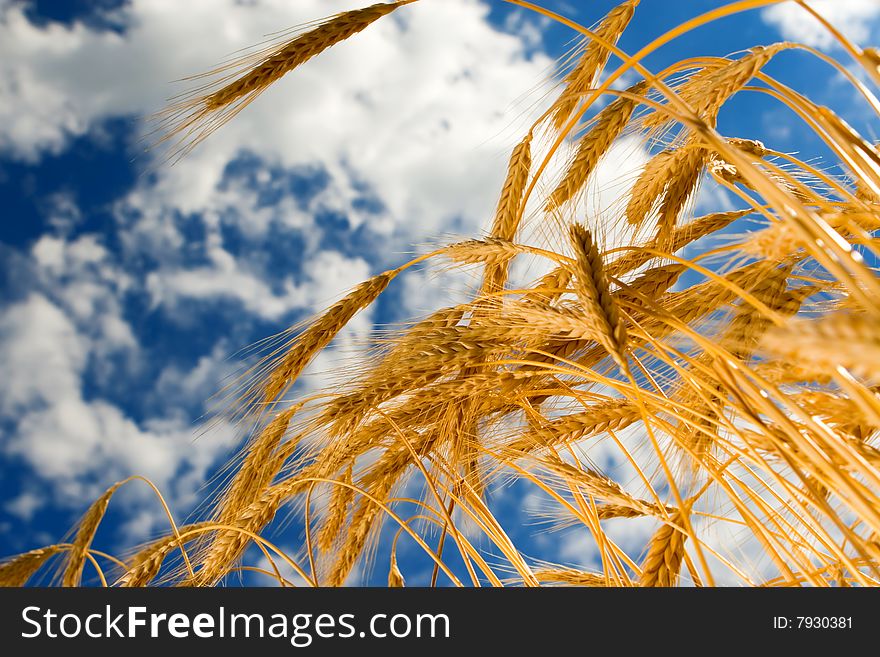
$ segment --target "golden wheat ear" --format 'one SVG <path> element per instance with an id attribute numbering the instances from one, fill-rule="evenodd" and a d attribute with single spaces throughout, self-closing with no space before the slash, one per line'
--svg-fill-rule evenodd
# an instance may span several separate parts
<path id="1" fill-rule="evenodd" d="M 610 57 L 611 53 L 608 47 L 596 39 L 591 39 L 586 45 L 579 60 L 564 77 L 565 88 L 551 109 L 552 125 L 557 130 L 561 130 L 577 109 L 584 94 L 589 91 Z M 618 40 L 632 19 L 640 0 L 627 0 L 610 11 L 594 30 L 595 35 L 605 43 L 616 44 Z"/>
<path id="2" fill-rule="evenodd" d="M 678 580 L 684 555 L 685 545 L 687 535 L 675 526 L 680 523 L 681 513 L 676 513 L 671 519 L 669 524 L 663 524 L 657 531 L 649 542 L 647 552 L 641 567 L 642 571 L 639 583 L 641 587 L 668 587 L 675 586 Z"/>
<path id="3" fill-rule="evenodd" d="M 33 575 L 53 557 L 67 549 L 62 545 L 53 545 L 43 548 L 35 549 L 0 564 L 0 587 L 23 587 Z"/>
<path id="4" fill-rule="evenodd" d="M 75 587 L 80 585 L 84 567 L 90 547 L 99 526 L 106 512 L 110 501 L 113 495 L 123 482 L 119 482 L 108 488 L 91 506 L 81 520 L 80 524 L 67 557 L 67 564 L 63 576 L 62 585 L 66 587 Z"/>
<path id="5" fill-rule="evenodd" d="M 616 303 L 610 291 L 603 261 L 591 232 L 580 224 L 575 224 L 570 227 L 570 236 L 574 249 L 576 260 L 575 290 L 587 316 L 595 322 L 597 330 L 597 339 L 623 371 L 629 370 L 624 353 L 627 340 L 627 332 Z"/>
<path id="6" fill-rule="evenodd" d="M 582 190 L 601 159 L 630 124 L 631 117 L 638 104 L 637 98 L 645 93 L 647 86 L 646 82 L 641 82 L 627 89 L 627 96 L 622 96 L 610 104 L 599 113 L 592 128 L 579 140 L 576 153 L 567 168 L 561 180 L 549 196 L 546 203 L 546 211 L 551 212 L 570 200 Z"/>
<path id="7" fill-rule="evenodd" d="M 272 43 L 269 47 L 245 55 L 204 74 L 193 76 L 187 80 L 213 79 L 193 90 L 172 98 L 168 106 L 152 118 L 158 124 L 152 135 L 157 137 L 154 147 L 172 141 L 168 159 L 174 162 L 188 154 L 192 149 L 231 119 L 274 83 L 291 71 L 327 49 L 363 30 L 378 19 L 415 0 L 399 0 L 391 3 L 379 3 L 365 8 L 340 13 L 320 23 L 315 27 L 288 39 L 290 30 L 284 32 L 285 41 Z"/>

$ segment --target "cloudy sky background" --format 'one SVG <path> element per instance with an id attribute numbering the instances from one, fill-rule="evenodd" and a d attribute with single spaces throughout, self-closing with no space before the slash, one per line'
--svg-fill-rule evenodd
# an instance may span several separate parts
<path id="1" fill-rule="evenodd" d="M 545 96 L 547 73 L 575 35 L 496 1 L 426 0 L 407 7 L 295 71 L 175 167 L 158 166 L 139 141 L 147 129 L 143 117 L 161 108 L 165 98 L 186 88 L 168 82 L 205 70 L 266 34 L 359 5 L 348 0 L 0 0 L 0 556 L 58 541 L 104 487 L 133 473 L 149 477 L 162 489 L 180 519 L 204 496 L 204 486 L 241 438 L 237 428 L 219 421 L 204 431 L 210 397 L 243 362 L 236 351 L 317 312 L 369 275 L 399 264 L 434 240 L 481 234 L 490 220 L 509 153 Z M 804 11 L 789 3 L 731 18 L 688 35 L 646 60 L 653 71 L 688 55 L 724 55 L 782 39 L 796 39 L 844 56 Z M 427 312 L 448 300 L 448 284 L 434 272 L 419 270 L 405 275 L 371 311 L 359 316 L 302 383 L 312 387 L 375 326 Z M 779 150 L 822 155 L 821 147 L 786 111 L 753 94 L 737 99 L 722 117 L 722 133 L 761 139 Z M 768 71 L 838 111 L 871 138 L 878 137 L 853 92 L 834 71 L 799 53 L 785 53 Z M 513 493 L 495 501 L 512 535 L 537 556 L 584 564 L 591 558 L 584 531 L 547 535 L 526 520 L 531 501 Z M 146 539 L 166 526 L 147 487 L 134 484 L 116 499 L 97 543 L 109 550 Z M 644 0 L 620 45 L 629 53 L 690 16 L 724 4 L 708 0 Z M 880 41 L 880 4 L 874 0 L 820 0 L 814 6 L 863 45 Z M 616 3 L 605 0 L 546 2 L 546 6 L 589 25 Z M 620 149 L 600 177 L 604 186 L 618 182 L 644 160 L 640 145 Z M 650 526 L 628 536 L 636 550 Z M 727 202 L 709 189 L 705 204 Z"/>

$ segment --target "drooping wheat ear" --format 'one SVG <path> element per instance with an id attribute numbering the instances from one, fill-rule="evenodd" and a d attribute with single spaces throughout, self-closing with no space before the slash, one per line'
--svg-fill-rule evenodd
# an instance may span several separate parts
<path id="1" fill-rule="evenodd" d="M 508 345 L 518 345 L 539 342 L 550 336 L 556 339 L 596 341 L 603 340 L 607 332 L 604 319 L 593 312 L 587 314 L 564 307 L 536 307 L 524 305 L 510 308 L 503 316 L 489 316 L 482 320 L 483 328 L 508 332 L 504 343 Z"/>
<path id="2" fill-rule="evenodd" d="M 741 301 L 734 316 L 718 340 L 719 345 L 727 349 L 740 360 L 747 361 L 761 337 L 771 325 L 772 320 L 750 304 Z M 772 310 L 796 313 L 800 305 L 791 303 L 790 295 L 786 294 L 788 279 L 792 269 L 791 264 L 779 268 L 761 280 L 749 291 L 755 298 Z M 813 288 L 808 291 L 812 294 Z"/>
<path id="3" fill-rule="evenodd" d="M 740 249 L 745 253 L 773 259 L 777 259 L 803 251 L 807 243 L 790 222 L 784 221 L 774 221 L 762 229 L 756 231 L 741 243 Z M 880 229 L 880 215 L 861 212 L 844 212 L 836 213 L 820 212 L 821 217 L 833 228 L 843 236 L 851 236 L 859 229 L 870 232 Z"/>
<path id="4" fill-rule="evenodd" d="M 112 496 L 122 483 L 117 483 L 106 490 L 92 505 L 83 517 L 67 557 L 67 565 L 62 580 L 62 585 L 66 587 L 74 587 L 79 586 L 88 551 Z"/>
<path id="5" fill-rule="evenodd" d="M 723 386 L 713 379 L 703 380 L 696 366 L 691 366 L 689 375 L 673 393 L 672 399 L 687 409 L 680 416 L 674 438 L 676 445 L 682 447 L 680 455 L 686 468 L 685 472 L 692 476 L 698 473 L 707 456 L 711 455 L 717 439 L 718 426 L 723 414 L 726 403 L 726 398 Z M 711 354 L 703 353 L 695 360 L 695 364 L 704 368 L 714 363 Z M 699 380 L 699 386 L 695 385 L 694 379 Z"/>
<path id="6" fill-rule="evenodd" d="M 784 221 L 775 221 L 763 229 L 755 231 L 739 245 L 743 252 L 752 255 L 768 258 L 778 258 L 793 254 L 803 250 L 806 242 L 791 223 Z"/>
<path id="7" fill-rule="evenodd" d="M 586 411 L 568 414 L 547 423 L 519 436 L 509 445 L 510 449 L 519 452 L 530 452 L 546 447 L 557 447 L 587 437 L 598 435 L 609 430 L 620 430 L 640 420 L 641 416 L 637 406 L 628 400 L 611 400 L 591 405 Z"/>
<path id="8" fill-rule="evenodd" d="M 876 324 L 871 318 L 864 315 L 838 313 L 816 321 L 791 321 L 787 327 L 769 330 L 762 342 L 763 348 L 771 354 L 779 356 L 798 364 L 800 368 L 819 373 L 832 373 L 839 367 L 844 367 L 854 374 L 876 381 L 880 380 L 880 338 Z"/>
<path id="9" fill-rule="evenodd" d="M 823 130 L 830 136 L 835 148 L 846 162 L 849 169 L 875 197 L 880 196 L 880 172 L 877 167 L 880 163 L 880 152 L 874 144 L 869 142 L 844 120 L 827 107 L 812 105 L 811 110 L 821 122 Z"/>
<path id="10" fill-rule="evenodd" d="M 523 251 L 517 245 L 507 239 L 495 237 L 489 237 L 482 239 L 468 240 L 452 244 L 444 248 L 443 254 L 455 262 L 463 264 L 469 264 L 484 263 L 488 266 L 493 265 L 505 265 Z"/>
<path id="11" fill-rule="evenodd" d="M 713 177 L 732 186 L 738 184 L 756 192 L 757 190 L 750 180 L 745 177 L 736 166 L 728 162 L 716 154 L 710 159 L 708 170 Z M 769 178 L 779 187 L 784 189 L 803 202 L 810 204 L 815 204 L 821 199 L 818 195 L 807 189 L 796 186 L 779 174 L 771 172 L 763 174 Z"/>
<path id="12" fill-rule="evenodd" d="M 605 504 L 600 504 L 596 506 L 596 514 L 599 520 L 603 520 L 615 518 L 633 518 L 649 516 L 663 517 L 664 512 L 670 512 L 670 508 L 661 505 L 655 502 L 650 502 L 646 500 L 637 500 L 637 505 Z"/>
<path id="13" fill-rule="evenodd" d="M 574 485 L 590 496 L 615 504 L 626 506 L 646 514 L 656 513 L 656 504 L 646 503 L 624 491 L 618 483 L 606 476 L 593 470 L 575 466 L 564 462 L 558 457 L 554 455 L 549 455 L 539 460 L 539 464 L 562 479 L 568 485 Z"/>
<path id="14" fill-rule="evenodd" d="M 548 568 L 536 570 L 533 573 L 538 582 L 556 585 L 588 587 L 605 587 L 608 583 L 606 577 L 600 574 L 566 568 Z"/>
<path id="15" fill-rule="evenodd" d="M 707 384 L 708 400 L 694 396 L 689 388 L 683 388 L 683 402 L 694 411 L 689 424 L 680 430 L 678 438 L 681 443 L 689 448 L 690 452 L 686 457 L 694 472 L 702 461 L 702 457 L 711 453 L 714 446 L 718 422 L 726 402 L 722 386 L 717 382 Z M 715 343 L 728 350 L 735 357 L 745 362 L 749 361 L 761 338 L 772 324 L 772 320 L 749 304 L 741 301 L 734 316 Z M 787 292 L 788 277 L 792 269 L 790 264 L 776 269 L 760 280 L 749 291 L 757 300 L 782 316 L 789 316 L 798 312 L 803 301 L 818 289 L 812 286 L 804 286 Z M 712 358 L 703 353 L 700 361 L 711 364 Z"/>
<path id="16" fill-rule="evenodd" d="M 727 138 L 726 140 L 728 144 L 734 146 L 740 150 L 757 158 L 763 158 L 768 154 L 768 150 L 762 142 L 757 140 L 742 138 Z"/>
<path id="17" fill-rule="evenodd" d="M 578 106 L 582 97 L 594 84 L 595 80 L 607 62 L 611 52 L 596 40 L 589 40 L 580 59 L 564 78 L 565 88 L 552 107 L 552 124 L 556 130 L 561 130 Z M 627 0 L 607 14 L 593 32 L 608 43 L 615 44 L 631 20 L 640 0 Z"/>
<path id="18" fill-rule="evenodd" d="M 670 250 L 675 227 L 682 212 L 690 199 L 694 197 L 699 186 L 709 155 L 708 151 L 698 142 L 696 135 L 693 135 L 681 150 L 683 155 L 675 158 L 669 171 L 669 182 L 666 188 L 660 211 L 656 236 L 659 247 L 664 250 Z"/>
<path id="19" fill-rule="evenodd" d="M 777 54 L 793 46 L 788 43 L 778 43 L 767 46 L 759 46 L 752 48 L 749 54 L 733 62 L 713 73 L 700 83 L 691 88 L 679 90 L 679 94 L 704 117 L 712 121 L 724 103 L 747 84 Z"/>
<path id="20" fill-rule="evenodd" d="M 735 221 L 751 213 L 750 209 L 704 215 L 676 228 L 670 240 L 669 252 L 674 253 L 695 241 L 727 227 Z M 615 260 L 607 264 L 607 270 L 610 276 L 620 277 L 643 265 L 656 257 L 649 250 L 658 250 L 659 246 L 655 237 L 646 244 L 644 249 L 635 249 L 627 252 Z"/>
<path id="21" fill-rule="evenodd" d="M 0 587 L 21 587 L 51 558 L 65 550 L 62 546 L 54 545 L 29 551 L 5 562 L 0 565 Z"/>
<path id="22" fill-rule="evenodd" d="M 854 182 L 855 190 L 854 196 L 859 200 L 871 204 L 880 204 L 880 197 L 867 185 L 862 180 L 858 179 Z"/>
<path id="23" fill-rule="evenodd" d="M 873 47 L 866 47 L 868 48 L 863 48 L 859 54 L 859 61 L 869 73 L 873 76 L 875 80 L 880 81 L 880 49 Z"/>
<path id="24" fill-rule="evenodd" d="M 271 371 L 262 392 L 263 401 L 270 403 L 294 382 L 316 354 L 327 346 L 338 333 L 352 318 L 356 313 L 373 302 L 386 288 L 399 271 L 393 270 L 378 275 L 362 283 L 352 292 L 333 306 L 290 343 L 288 350 Z"/>
<path id="25" fill-rule="evenodd" d="M 614 142 L 623 133 L 627 126 L 638 101 L 634 98 L 623 96 L 611 103 L 598 114 L 592 128 L 579 140 L 576 152 L 557 187 L 550 193 L 546 206 L 546 211 L 552 211 L 576 196 L 584 187 L 601 159 L 609 150 Z M 645 92 L 646 85 L 645 81 L 628 88 L 627 92 L 637 97 Z"/>
<path id="26" fill-rule="evenodd" d="M 318 546 L 325 551 L 329 551 L 333 546 L 345 523 L 349 507 L 354 499 L 356 491 L 350 487 L 353 481 L 353 465 L 349 465 L 343 474 L 341 481 L 344 485 L 336 485 L 333 489 L 326 519 L 318 535 Z"/>
<path id="27" fill-rule="evenodd" d="M 343 437 L 358 429 L 359 425 L 382 403 L 417 390 L 426 391 L 417 398 L 431 405 L 434 400 L 424 398 L 426 394 L 433 389 L 429 387 L 435 381 L 446 375 L 453 373 L 470 362 L 476 351 L 468 349 L 450 354 L 455 357 L 443 371 L 437 371 L 429 359 L 421 364 L 414 360 L 413 367 L 384 382 L 378 382 L 369 389 L 343 396 L 328 409 L 331 417 L 335 418 L 329 432 L 334 437 Z M 427 411 L 423 408 L 413 410 L 418 414 L 428 416 Z M 448 390 L 454 392 L 454 386 L 449 385 Z M 463 342 L 462 347 L 474 346 Z M 467 397 L 457 397 L 460 402 Z"/>
<path id="28" fill-rule="evenodd" d="M 650 541 L 647 554 L 641 566 L 642 572 L 639 583 L 643 587 L 671 587 L 676 585 L 679 575 L 682 562 L 687 535 L 675 526 L 681 524 L 681 513 L 676 513 L 670 519 L 668 524 L 664 524 L 659 528 Z"/>
<path id="29" fill-rule="evenodd" d="M 252 502 L 273 479 L 281 465 L 272 456 L 282 439 L 294 414 L 301 409 L 302 404 L 295 404 L 278 414 L 259 434 L 249 447 L 247 454 L 219 505 L 219 521 L 224 524 L 232 522 L 240 510 Z"/>
<path id="30" fill-rule="evenodd" d="M 670 323 L 666 313 L 675 318 L 679 322 L 688 324 L 707 316 L 723 306 L 737 299 L 737 294 L 719 281 L 709 279 L 679 292 L 673 291 L 661 296 L 657 303 L 667 312 L 653 314 L 640 318 L 640 322 L 645 331 L 657 338 L 665 336 L 677 330 L 674 324 Z M 759 260 L 732 271 L 724 276 L 725 280 L 747 292 L 765 276 L 773 272 L 777 267 L 777 263 L 773 261 Z"/>
<path id="31" fill-rule="evenodd" d="M 719 67 L 715 66 L 701 71 L 682 84 L 675 90 L 679 97 L 685 102 L 707 123 L 714 126 L 719 109 L 728 99 L 740 90 L 778 53 L 794 46 L 788 43 L 778 43 L 768 46 L 759 46 L 752 49 L 747 55 Z M 656 129 L 664 127 L 671 122 L 667 112 L 655 111 L 643 118 L 642 125 L 647 129 Z"/>
<path id="32" fill-rule="evenodd" d="M 322 416 L 330 426 L 330 434 L 334 437 L 343 436 L 354 430 L 368 412 L 383 402 L 429 384 L 441 377 L 475 362 L 486 362 L 486 357 L 510 344 L 522 339 L 521 333 L 507 325 L 498 327 L 506 333 L 494 333 L 494 326 L 484 325 L 478 328 L 454 326 L 424 334 L 424 346 L 414 345 L 411 353 L 400 353 L 389 359 L 366 381 L 353 391 L 340 395 L 329 401 Z"/>
<path id="33" fill-rule="evenodd" d="M 392 408 L 383 409 L 383 413 L 357 427 L 353 432 L 343 433 L 340 447 L 353 458 L 381 444 L 382 439 L 388 437 L 393 439 L 396 433 L 395 427 L 405 427 L 407 431 L 426 428 L 436 423 L 437 410 L 440 404 L 460 404 L 470 399 L 482 405 L 493 404 L 506 385 L 510 386 L 515 377 L 511 374 L 490 369 L 467 377 L 462 376 L 406 390 L 405 397 Z"/>
<path id="34" fill-rule="evenodd" d="M 250 55 L 214 71 L 197 77 L 211 77 L 233 69 L 239 71 L 225 75 L 215 83 L 210 83 L 177 98 L 175 102 L 159 115 L 168 131 L 162 141 L 181 135 L 176 147 L 182 156 L 234 116 L 270 86 L 291 71 L 327 49 L 363 30 L 375 21 L 402 6 L 417 0 L 400 0 L 392 3 L 380 3 L 361 9 L 344 12 L 328 19 L 309 31 L 300 34 L 279 46 L 273 47 L 254 63 L 255 55 Z"/>
<path id="35" fill-rule="evenodd" d="M 398 564 L 396 552 L 392 551 L 391 556 L 388 578 L 388 588 L 403 588 L 406 586 L 404 578 L 398 566 Z"/>
<path id="36" fill-rule="evenodd" d="M 409 357 L 424 343 L 425 337 L 433 334 L 438 331 L 443 331 L 459 325 L 465 314 L 472 311 L 472 306 L 469 302 L 455 306 L 445 307 L 433 312 L 427 317 L 409 326 L 402 335 L 398 332 L 392 332 L 389 337 L 385 338 L 384 343 L 391 347 L 390 351 L 384 356 L 382 363 L 390 362 L 403 357 Z"/>
<path id="37" fill-rule="evenodd" d="M 135 554 L 129 561 L 129 569 L 118 579 L 118 584 L 123 587 L 144 587 L 151 583 L 158 574 L 166 557 L 172 552 L 180 548 L 180 542 L 175 535 L 166 535 L 154 541 Z M 179 534 L 184 535 L 192 532 L 196 532 L 213 524 L 213 522 L 205 522 L 179 527 Z"/>
<path id="38" fill-rule="evenodd" d="M 814 504 L 816 500 L 826 501 L 832 492 L 828 488 L 821 480 L 811 475 L 807 474 L 803 476 L 803 482 L 800 491 L 806 501 Z"/>
<path id="39" fill-rule="evenodd" d="M 295 38 L 245 74 L 207 97 L 204 102 L 207 110 L 212 111 L 222 108 L 246 95 L 260 92 L 289 72 L 325 50 L 363 30 L 375 21 L 402 6 L 415 0 L 404 0 L 391 3 L 380 3 L 364 8 L 341 13 L 315 28 Z"/>
<path id="40" fill-rule="evenodd" d="M 342 436 L 353 430 L 367 409 L 408 390 L 408 384 L 423 385 L 438 377 L 442 368 L 436 367 L 442 357 L 435 354 L 434 359 L 424 360 L 427 355 L 426 345 L 438 342 L 448 342 L 461 337 L 464 328 L 459 325 L 466 312 L 472 311 L 472 304 L 462 304 L 457 306 L 440 309 L 407 329 L 405 333 L 393 335 L 385 340 L 392 347 L 370 374 L 362 379 L 359 385 L 335 397 L 327 403 L 321 417 L 324 424 L 331 424 L 331 436 Z"/>
<path id="41" fill-rule="evenodd" d="M 845 420 L 848 425 L 867 424 L 871 422 L 851 399 L 827 392 L 815 390 L 808 390 L 796 395 L 795 399 L 798 406 L 805 409 L 813 416 L 823 417 L 833 420 L 838 419 Z"/>
<path id="42" fill-rule="evenodd" d="M 579 224 L 573 224 L 570 229 L 570 235 L 576 259 L 575 282 L 575 290 L 586 313 L 597 320 L 601 328 L 599 340 L 622 370 L 628 370 L 624 354 L 627 340 L 626 328 L 620 316 L 616 302 L 610 291 L 604 268 L 604 264 L 591 232 Z"/>
<path id="43" fill-rule="evenodd" d="M 755 363 L 750 369 L 764 381 L 772 385 L 796 383 L 807 381 L 813 381 L 821 385 L 828 385 L 832 380 L 832 372 L 819 373 L 809 367 L 803 367 L 799 364 L 782 360 L 769 360 Z"/>

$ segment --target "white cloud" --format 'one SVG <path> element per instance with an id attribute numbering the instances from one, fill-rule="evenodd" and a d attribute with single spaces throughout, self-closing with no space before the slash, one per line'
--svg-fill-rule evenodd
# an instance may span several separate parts
<path id="1" fill-rule="evenodd" d="M 42 478 L 50 482 L 58 503 L 79 508 L 113 481 L 135 474 L 146 476 L 163 489 L 184 509 L 193 503 L 195 492 L 215 459 L 229 448 L 234 434 L 228 428 L 218 424 L 209 439 L 201 442 L 198 449 L 192 448 L 193 430 L 185 420 L 155 419 L 137 423 L 118 407 L 102 399 L 85 399 L 83 391 L 84 369 L 92 347 L 90 340 L 77 331 L 70 319 L 44 296 L 34 293 L 26 299 L 7 308 L 0 322 L 0 369 L 5 373 L 0 382 L 0 413 L 15 425 L 15 433 L 4 438 L 6 455 L 19 456 Z M 21 515 L 34 510 L 34 501 L 21 498 L 12 506 Z M 188 473 L 186 479 L 178 477 L 183 470 Z"/>
<path id="2" fill-rule="evenodd" d="M 131 275 L 118 267 L 110 253 L 96 234 L 86 234 L 71 240 L 44 233 L 31 247 L 31 257 L 36 273 L 36 283 L 44 288 L 65 313 L 75 328 L 91 338 L 94 354 L 103 357 L 126 352 L 132 357 L 136 356 L 138 348 L 132 329 L 123 316 L 121 298 L 133 284 Z"/>
<path id="3" fill-rule="evenodd" d="M 67 396 L 79 388 L 79 377 L 85 366 L 88 353 L 88 346 L 62 311 L 42 296 L 36 295 L 20 303 L 6 308 L 0 322 L 0 361 L 4 374 L 0 382 L 3 394 L 0 398 L 0 411 L 11 417 L 37 402 L 45 404 Z"/>
<path id="4" fill-rule="evenodd" d="M 864 42 L 870 39 L 877 39 L 880 15 L 880 4 L 875 0 L 810 0 L 809 5 L 850 39 L 863 45 L 872 45 Z M 823 48 L 832 47 L 836 42 L 832 35 L 817 20 L 801 7 L 792 2 L 786 2 L 766 8 L 762 12 L 762 16 L 765 21 L 778 29 L 784 38 Z"/>
<path id="5" fill-rule="evenodd" d="M 29 521 L 34 516 L 35 512 L 44 506 L 46 502 L 45 495 L 32 491 L 24 491 L 4 504 L 4 509 L 9 513 L 20 518 L 25 521 Z"/>
<path id="6" fill-rule="evenodd" d="M 247 270 L 247 263 L 234 257 L 218 243 L 208 248 L 209 266 L 192 268 L 163 269 L 149 275 L 145 284 L 155 306 L 163 305 L 172 312 L 180 302 L 188 299 L 225 298 L 235 299 L 251 314 L 268 319 L 278 319 L 293 310 L 325 306 L 341 291 L 352 287 L 369 277 L 369 266 L 361 258 L 347 258 L 334 251 L 320 251 L 308 263 L 308 275 L 306 283 L 297 284 L 288 276 L 282 281 L 282 293 L 275 293 L 264 276 Z"/>
<path id="7" fill-rule="evenodd" d="M 176 399 L 179 403 L 199 408 L 224 385 L 230 382 L 233 376 L 238 373 L 242 366 L 228 355 L 236 350 L 230 349 L 225 341 L 220 341 L 209 353 L 201 356 L 193 367 L 185 368 L 177 363 L 170 363 L 164 366 L 157 378 L 154 389 L 151 394 L 155 396 L 157 405 L 161 405 L 170 399 Z"/>

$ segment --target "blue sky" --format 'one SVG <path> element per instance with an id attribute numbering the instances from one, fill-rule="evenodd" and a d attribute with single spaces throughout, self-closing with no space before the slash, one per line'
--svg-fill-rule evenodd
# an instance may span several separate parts
<path id="1" fill-rule="evenodd" d="M 205 495 L 205 486 L 241 439 L 241 429 L 222 421 L 205 424 L 211 396 L 242 363 L 239 350 L 320 310 L 367 276 L 402 262 L 434 240 L 477 234 L 487 227 L 510 150 L 542 95 L 547 70 L 575 35 L 497 1 L 427 0 L 410 6 L 290 75 L 177 166 L 158 166 L 143 149 L 144 118 L 182 87 L 168 82 L 209 68 L 233 51 L 261 40 L 260 36 L 358 4 L 315 0 L 189 0 L 0 0 L 0 456 L 0 556 L 58 541 L 104 487 L 133 473 L 152 478 L 184 518 Z M 789 3 L 771 9 L 749 12 L 696 31 L 653 54 L 645 63 L 654 71 L 686 56 L 727 54 L 785 38 L 800 39 L 845 58 L 801 10 Z M 371 311 L 360 315 L 309 371 L 302 389 L 318 387 L 333 366 L 353 357 L 373 326 L 425 313 L 467 288 L 468 278 L 445 279 L 422 269 L 404 276 Z M 722 114 L 722 133 L 761 139 L 777 150 L 822 156 L 822 148 L 787 112 L 755 94 L 744 94 Z M 767 71 L 837 111 L 872 138 L 877 136 L 853 94 L 836 73 L 802 53 L 785 53 Z M 495 494 L 494 501 L 511 534 L 536 556 L 587 563 L 591 553 L 577 532 L 545 534 L 528 517 L 535 500 L 515 489 Z M 145 539 L 167 527 L 147 487 L 134 483 L 114 501 L 97 543 L 108 551 Z M 629 53 L 683 20 L 724 3 L 710 0 L 644 0 L 619 45 Z M 880 5 L 873 0 L 821 0 L 814 5 L 864 45 L 880 41 Z M 587 25 L 602 17 L 613 1 L 548 1 L 545 5 Z M 608 181 L 645 157 L 636 144 L 608 165 Z M 416 584 L 427 575 L 421 559 L 406 566 Z M 296 523 L 280 534 L 282 545 L 298 545 Z M 648 526 L 620 534 L 637 548 Z M 710 191 L 706 203 L 727 202 Z"/>

